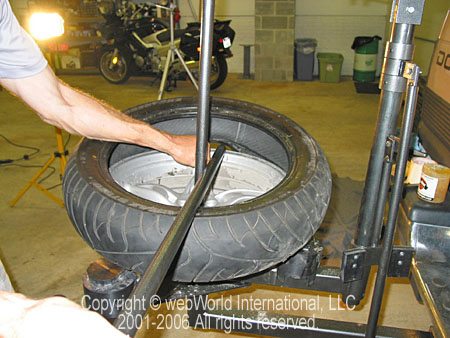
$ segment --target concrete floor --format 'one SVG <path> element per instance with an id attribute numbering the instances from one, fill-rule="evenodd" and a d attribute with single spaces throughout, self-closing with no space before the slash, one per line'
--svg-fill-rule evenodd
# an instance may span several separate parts
<path id="1" fill-rule="evenodd" d="M 2 189 L 0 196 L 0 256 L 9 272 L 16 290 L 35 298 L 61 294 L 79 303 L 82 294 L 81 277 L 87 265 L 98 256 L 77 235 L 69 221 L 65 211 L 34 188 L 22 198 L 14 209 L 6 204 L 32 176 L 39 169 L 14 166 L 0 166 L 0 185 Z M 333 173 L 360 181 L 364 179 L 370 146 L 376 119 L 378 96 L 356 94 L 352 81 L 345 80 L 339 84 L 326 84 L 318 82 L 268 83 L 243 80 L 232 74 L 221 88 L 212 95 L 250 101 L 273 109 L 288 116 L 306 129 L 319 142 L 328 158 Z M 41 166 L 55 149 L 54 129 L 40 121 L 38 117 L 19 101 L 2 90 L 0 94 L 0 133 L 14 142 L 40 148 L 40 153 L 28 161 L 17 162 L 17 164 Z M 125 85 L 117 86 L 109 84 L 98 76 L 63 76 L 65 81 L 121 109 L 157 99 L 157 84 L 150 85 L 148 78 L 133 78 Z M 399 283 L 389 283 L 381 319 L 382 325 L 427 330 L 431 323 L 426 308 L 416 302 L 411 287 L 404 280 Z M 320 303 L 325 306 L 319 311 L 307 311 L 301 313 L 323 317 L 365 323 L 370 304 L 368 300 L 354 311 L 338 311 L 329 306 L 329 295 L 322 295 Z M 255 287 L 245 290 L 240 297 L 306 299 L 314 296 L 296 291 L 277 288 Z M 195 331 L 159 330 L 154 327 L 150 330 L 140 332 L 141 336 L 222 336 L 222 333 Z M 27 150 L 14 147 L 0 139 L 0 159 L 21 157 Z M 189 96 L 196 94 L 189 82 L 179 82 L 178 88 L 164 97 Z M 43 183 L 48 187 L 59 183 L 58 164 L 55 163 L 56 172 Z M 72 150 L 79 138 L 73 136 L 68 144 L 68 150 Z M 61 196 L 60 187 L 55 187 L 54 193 Z"/>

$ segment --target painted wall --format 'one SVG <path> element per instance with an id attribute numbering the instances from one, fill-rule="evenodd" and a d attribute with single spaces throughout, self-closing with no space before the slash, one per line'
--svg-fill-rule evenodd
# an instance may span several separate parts
<path id="1" fill-rule="evenodd" d="M 15 10 L 26 10 L 28 7 L 28 0 L 10 0 L 11 7 Z"/>
<path id="2" fill-rule="evenodd" d="M 317 52 L 334 52 L 342 54 L 344 58 L 342 73 L 344 75 L 352 75 L 353 71 L 354 51 L 350 48 L 355 37 L 358 36 L 369 36 L 378 35 L 384 38 L 387 19 L 392 0 L 297 0 L 296 5 L 296 15 L 295 34 L 296 38 L 314 38 L 318 40 Z M 380 72 L 382 51 L 384 45 L 384 41 L 380 43 L 380 50 L 378 60 L 378 73 Z M 317 63 L 314 70 L 317 75 Z"/>
<path id="3" fill-rule="evenodd" d="M 10 3 L 14 13 L 17 17 L 19 21 L 23 20 L 23 18 L 27 15 L 28 11 L 28 0 L 10 0 Z M 7 1 L 9 0 L 5 0 Z"/>
<path id="4" fill-rule="evenodd" d="M 236 32 L 235 40 L 231 49 L 234 56 L 228 59 L 229 72 L 242 73 L 243 69 L 243 47 L 239 44 L 254 44 L 255 38 L 255 0 L 217 0 L 215 8 L 215 15 L 216 19 L 231 19 L 232 21 L 231 26 Z M 181 22 L 181 27 L 185 27 L 186 22 L 195 21 L 189 5 L 189 0 L 179 0 L 179 4 L 182 17 Z M 190 2 L 197 16 L 199 12 L 199 0 L 191 0 Z M 252 47 L 251 69 L 253 73 L 254 67 L 254 51 Z"/>

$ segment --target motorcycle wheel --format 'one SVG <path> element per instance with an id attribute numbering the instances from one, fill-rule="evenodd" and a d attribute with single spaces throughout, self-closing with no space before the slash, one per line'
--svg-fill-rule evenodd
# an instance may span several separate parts
<path id="1" fill-rule="evenodd" d="M 211 140 L 224 143 L 238 151 L 235 169 L 224 168 L 231 174 L 228 182 L 240 180 L 246 184 L 244 177 L 251 177 L 257 168 L 262 176 L 281 172 L 281 177 L 263 194 L 235 204 L 208 207 L 208 202 L 199 210 L 177 259 L 174 263 L 173 280 L 184 282 L 204 282 L 229 280 L 253 274 L 271 268 L 292 256 L 307 243 L 321 224 L 328 205 L 331 191 L 331 178 L 329 166 L 322 151 L 313 138 L 291 120 L 269 109 L 246 102 L 214 97 L 211 103 Z M 135 145 L 106 142 L 84 139 L 68 163 L 64 177 L 63 188 L 66 209 L 71 220 L 81 237 L 97 252 L 121 266 L 141 273 L 145 270 L 179 211 L 179 206 L 156 202 L 129 191 L 124 183 L 134 185 L 129 180 L 137 179 L 136 184 L 143 183 L 149 175 L 158 176 L 166 160 L 154 156 L 155 152 Z M 194 134 L 196 125 L 197 98 L 177 98 L 149 103 L 130 109 L 126 113 L 133 117 L 144 121 L 162 130 L 178 134 Z M 157 179 L 157 185 L 164 186 L 164 180 Z M 119 180 L 115 175 L 114 168 L 119 169 Z M 176 170 L 172 170 L 168 176 L 176 176 Z M 240 192 L 249 192 L 247 184 Z M 237 189 L 225 193 L 235 194 Z"/>
<path id="2" fill-rule="evenodd" d="M 228 69 L 227 62 L 224 56 L 222 55 L 218 55 L 213 58 L 211 66 L 211 70 L 210 85 L 211 90 L 217 89 L 219 87 L 223 84 L 226 78 L 228 73 Z"/>
<path id="3" fill-rule="evenodd" d="M 228 69 L 227 62 L 224 56 L 219 55 L 212 58 L 211 66 L 210 83 L 210 89 L 212 90 L 216 89 L 221 86 L 224 82 L 226 78 L 228 73 Z M 198 70 L 191 70 L 194 77 L 198 83 L 199 77 Z"/>
<path id="4" fill-rule="evenodd" d="M 129 59 L 124 52 L 119 51 L 118 59 L 116 63 L 117 64 L 113 64 L 114 50 L 106 50 L 100 58 L 99 69 L 103 77 L 109 82 L 115 84 L 120 84 L 126 82 L 129 78 L 131 74 Z"/>

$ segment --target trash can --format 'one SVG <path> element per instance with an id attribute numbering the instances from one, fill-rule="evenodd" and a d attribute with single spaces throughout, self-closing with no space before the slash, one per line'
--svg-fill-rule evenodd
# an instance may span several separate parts
<path id="1" fill-rule="evenodd" d="M 313 79 L 314 62 L 315 56 L 315 49 L 317 45 L 317 40 L 309 38 L 303 38 L 301 39 L 296 39 L 294 45 L 295 45 L 294 58 L 294 79 L 302 81 L 312 81 Z"/>
<path id="2" fill-rule="evenodd" d="M 379 41 L 382 38 L 378 36 L 369 37 L 367 36 L 359 36 L 355 37 L 354 41 L 351 47 L 355 52 L 353 80 L 360 82 L 373 82 L 375 79 L 377 64 L 378 47 Z"/>
<path id="3" fill-rule="evenodd" d="M 325 82 L 336 83 L 340 81 L 340 76 L 343 62 L 344 58 L 342 54 L 334 53 L 318 53 L 317 56 L 319 64 L 319 77 L 321 82 Z"/>

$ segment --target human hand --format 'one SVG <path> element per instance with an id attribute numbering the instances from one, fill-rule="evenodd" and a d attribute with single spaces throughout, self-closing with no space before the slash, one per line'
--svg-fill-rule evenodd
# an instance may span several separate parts
<path id="1" fill-rule="evenodd" d="M 174 145 L 172 149 L 170 150 L 169 154 L 178 162 L 184 165 L 189 165 L 187 166 L 195 167 L 196 152 L 196 137 L 193 135 L 172 135 L 172 141 Z M 208 143 L 207 159 L 209 162 L 210 156 L 210 146 Z"/>
<path id="2" fill-rule="evenodd" d="M 96 313 L 82 308 L 73 302 L 62 297 L 53 297 L 40 300 L 35 300 L 29 299 L 20 294 L 0 291 L 0 337 L 9 338 L 28 338 L 35 337 L 58 338 L 62 337 L 73 338 L 84 337 L 124 338 L 128 337 L 117 330 L 102 317 Z"/>

